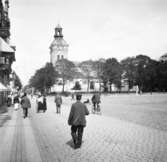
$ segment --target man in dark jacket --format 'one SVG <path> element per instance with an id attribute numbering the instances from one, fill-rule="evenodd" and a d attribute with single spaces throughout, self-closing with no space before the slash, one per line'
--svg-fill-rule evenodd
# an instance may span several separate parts
<path id="1" fill-rule="evenodd" d="M 23 109 L 23 112 L 24 118 L 28 116 L 28 108 L 31 108 L 31 104 L 29 98 L 28 98 L 26 93 L 25 92 L 21 100 L 21 105 Z"/>
<path id="2" fill-rule="evenodd" d="M 71 109 L 68 120 L 68 124 L 71 125 L 71 133 L 73 140 L 75 149 L 76 148 L 80 148 L 82 143 L 82 139 L 84 127 L 86 126 L 86 122 L 85 115 L 88 115 L 89 113 L 89 112 L 85 104 L 84 104 L 80 101 L 82 96 L 80 95 L 82 94 L 77 94 L 76 96 L 76 100 L 77 100 L 73 105 L 72 103 Z"/>

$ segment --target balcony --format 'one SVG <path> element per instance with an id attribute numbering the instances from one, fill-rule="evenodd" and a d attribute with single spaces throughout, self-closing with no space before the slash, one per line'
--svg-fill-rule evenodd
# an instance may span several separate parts
<path id="1" fill-rule="evenodd" d="M 5 39 L 9 37 L 10 35 L 9 29 L 7 28 L 0 28 L 0 37 L 4 38 Z"/>

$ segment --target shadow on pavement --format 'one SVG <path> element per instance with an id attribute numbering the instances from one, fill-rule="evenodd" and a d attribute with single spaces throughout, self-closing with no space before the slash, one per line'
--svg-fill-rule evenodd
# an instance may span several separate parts
<path id="1" fill-rule="evenodd" d="M 72 139 L 65 144 L 69 145 L 71 148 L 75 149 L 74 146 L 73 140 Z"/>
<path id="2" fill-rule="evenodd" d="M 9 120 L 11 120 L 11 117 L 8 115 L 7 114 L 4 118 L 0 119 L 0 126 L 1 128 L 4 124 L 5 123 Z"/>
<path id="3" fill-rule="evenodd" d="M 9 120 L 11 120 L 11 116 L 7 113 L 8 111 L 8 107 L 5 105 L 4 105 L 0 107 L 0 126 L 1 128 L 4 124 L 5 123 Z"/>

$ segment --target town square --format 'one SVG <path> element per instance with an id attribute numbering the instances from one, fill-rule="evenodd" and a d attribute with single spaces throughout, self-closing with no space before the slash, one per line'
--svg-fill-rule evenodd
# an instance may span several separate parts
<path id="1" fill-rule="evenodd" d="M 1 141 L 0 148 L 0 162 L 119 162 L 167 162 L 167 51 L 166 40 L 167 36 L 166 27 L 167 3 L 163 0 L 118 0 L 87 0 L 83 1 L 79 0 L 35 0 L 24 0 L 20 1 L 0 0 L 0 137 Z"/>

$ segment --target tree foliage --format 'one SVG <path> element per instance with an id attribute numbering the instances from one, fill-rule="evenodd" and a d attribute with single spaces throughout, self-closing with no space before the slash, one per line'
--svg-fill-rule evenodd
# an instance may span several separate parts
<path id="1" fill-rule="evenodd" d="M 75 76 L 76 72 L 75 65 L 73 62 L 66 59 L 61 59 L 60 61 L 59 59 L 56 63 L 56 71 L 58 71 L 60 79 L 61 77 L 63 81 L 63 87 L 62 91 L 64 92 L 64 85 L 65 85 L 67 80 L 72 80 Z"/>
<path id="2" fill-rule="evenodd" d="M 102 78 L 104 85 L 105 87 L 107 83 L 109 84 L 110 88 L 110 92 L 112 91 L 111 86 L 113 84 L 115 84 L 119 89 L 121 85 L 121 79 L 122 69 L 120 64 L 117 60 L 116 58 L 109 58 L 111 59 L 107 59 L 105 63 L 103 69 L 104 67 Z"/>
<path id="3" fill-rule="evenodd" d="M 135 58 L 133 57 L 129 57 L 127 58 L 122 60 L 121 63 L 123 71 L 122 72 L 122 79 L 126 80 L 128 84 L 129 90 L 134 86 L 135 78 Z"/>
<path id="4" fill-rule="evenodd" d="M 92 66 L 93 68 L 93 61 L 91 60 L 87 60 L 89 61 L 85 61 L 81 63 L 80 63 L 79 67 L 80 67 L 83 73 L 87 80 L 87 91 L 89 91 L 90 83 L 90 79 L 93 78 L 91 73 L 93 72 L 92 68 L 93 70 Z"/>
<path id="5" fill-rule="evenodd" d="M 31 86 L 38 90 L 42 93 L 47 91 L 55 84 L 55 80 L 58 75 L 51 63 L 46 63 L 45 67 L 43 67 L 37 70 L 35 74 L 31 78 L 29 81 L 30 86 Z"/>
<path id="6" fill-rule="evenodd" d="M 17 76 L 16 72 L 14 72 L 15 76 L 15 79 L 14 84 L 16 85 L 13 85 L 17 88 L 18 88 L 19 91 L 22 87 L 22 84 L 20 79 L 18 75 Z"/>

